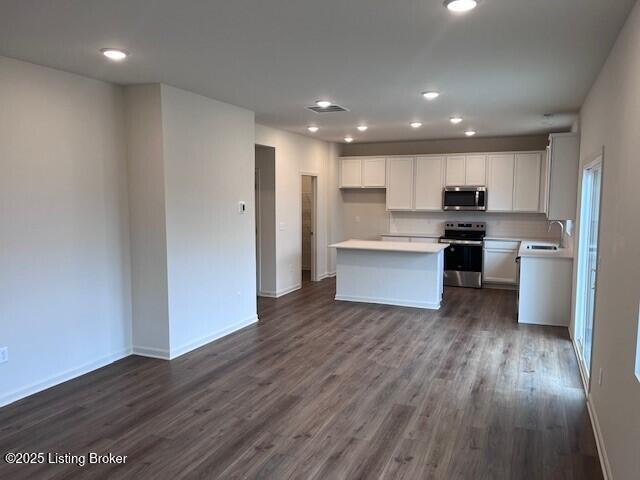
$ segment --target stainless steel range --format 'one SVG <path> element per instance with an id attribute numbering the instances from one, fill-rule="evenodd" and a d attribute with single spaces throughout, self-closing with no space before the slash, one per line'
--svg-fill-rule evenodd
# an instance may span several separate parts
<path id="1" fill-rule="evenodd" d="M 444 284 L 450 286 L 454 286 L 478 288 L 482 288 L 483 240 L 486 234 L 486 226 L 484 222 L 457 222 L 453 223 L 446 223 L 444 236 L 440 237 L 439 242 L 449 244 L 445 251 Z"/>

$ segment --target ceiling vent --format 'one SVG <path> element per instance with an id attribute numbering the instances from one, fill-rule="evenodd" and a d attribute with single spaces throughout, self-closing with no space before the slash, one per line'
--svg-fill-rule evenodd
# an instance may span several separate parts
<path id="1" fill-rule="evenodd" d="M 336 104 L 333 104 L 329 106 L 324 108 L 315 105 L 313 106 L 307 106 L 306 109 L 310 110 L 316 113 L 331 113 L 344 112 L 348 112 L 349 110 L 341 106 Z"/>

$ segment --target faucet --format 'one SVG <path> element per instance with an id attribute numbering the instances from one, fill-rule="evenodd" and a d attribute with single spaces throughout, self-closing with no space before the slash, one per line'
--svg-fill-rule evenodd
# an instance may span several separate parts
<path id="1" fill-rule="evenodd" d="M 551 229 L 554 223 L 556 223 L 560 226 L 561 230 L 560 242 L 559 243 L 559 248 L 565 248 L 564 229 L 564 223 L 561 221 L 557 220 L 553 220 L 549 222 L 548 232 L 552 230 Z"/>

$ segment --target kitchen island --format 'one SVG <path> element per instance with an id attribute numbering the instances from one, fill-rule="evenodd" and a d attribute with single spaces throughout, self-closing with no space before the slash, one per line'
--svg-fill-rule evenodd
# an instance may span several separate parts
<path id="1" fill-rule="evenodd" d="M 447 244 L 415 243 L 379 241 L 349 240 L 329 246 L 337 249 L 336 272 L 336 300 L 395 305 L 439 310 L 442 299 L 444 270 L 444 250 Z"/>

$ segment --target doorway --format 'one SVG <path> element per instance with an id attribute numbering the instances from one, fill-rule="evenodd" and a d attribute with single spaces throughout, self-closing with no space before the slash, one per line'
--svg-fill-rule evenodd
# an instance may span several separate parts
<path id="1" fill-rule="evenodd" d="M 576 313 L 574 337 L 577 345 L 578 355 L 585 376 L 588 382 L 591 375 L 591 363 L 593 343 L 594 316 L 595 312 L 598 264 L 598 245 L 602 181 L 602 155 L 583 169 L 580 215 L 580 236 L 578 250 L 578 267 L 575 311 Z"/>
<path id="2" fill-rule="evenodd" d="M 276 297 L 276 217 L 275 192 L 275 148 L 255 145 L 255 217 L 256 257 L 256 290 L 258 296 Z"/>
<path id="3" fill-rule="evenodd" d="M 317 175 L 301 174 L 301 263 L 301 276 L 303 284 L 310 281 L 316 281 L 316 220 L 317 216 L 316 212 L 317 196 Z"/>

